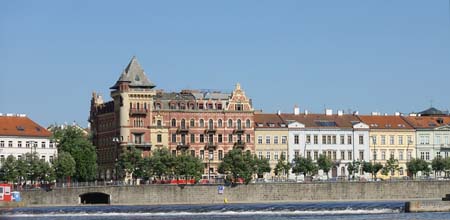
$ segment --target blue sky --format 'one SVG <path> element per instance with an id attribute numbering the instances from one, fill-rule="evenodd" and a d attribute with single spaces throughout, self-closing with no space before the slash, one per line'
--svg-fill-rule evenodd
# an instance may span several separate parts
<path id="1" fill-rule="evenodd" d="M 268 112 L 291 112 L 295 104 L 312 112 L 323 112 L 324 108 L 355 110 L 365 113 L 376 111 L 384 113 L 419 111 L 429 107 L 431 102 L 436 108 L 450 109 L 450 20 L 448 0 L 421 1 L 411 0 L 382 0 L 362 1 L 358 0 L 300 1 L 72 1 L 20 1 L 1 1 L 0 7 L 0 113 L 25 113 L 42 125 L 75 121 L 83 125 L 87 124 L 91 93 L 94 89 L 109 99 L 109 90 L 133 55 L 135 54 L 151 80 L 161 89 L 172 91 L 188 88 L 231 90 L 236 82 L 240 82 L 256 108 Z"/>

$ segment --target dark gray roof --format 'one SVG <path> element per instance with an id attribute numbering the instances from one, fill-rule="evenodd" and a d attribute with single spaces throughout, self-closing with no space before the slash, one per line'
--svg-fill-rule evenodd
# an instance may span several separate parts
<path id="1" fill-rule="evenodd" d="M 128 65 L 122 73 L 115 85 L 110 88 L 111 89 L 118 89 L 120 83 L 123 82 L 127 82 L 131 83 L 129 85 L 132 89 L 133 87 L 138 88 L 154 88 L 156 85 L 148 79 L 144 71 L 138 62 L 136 57 L 134 55 Z"/>
<path id="2" fill-rule="evenodd" d="M 428 109 L 418 113 L 419 114 L 423 116 L 427 116 L 442 115 L 448 115 L 448 111 L 442 111 L 437 109 L 433 107 L 432 107 Z"/>

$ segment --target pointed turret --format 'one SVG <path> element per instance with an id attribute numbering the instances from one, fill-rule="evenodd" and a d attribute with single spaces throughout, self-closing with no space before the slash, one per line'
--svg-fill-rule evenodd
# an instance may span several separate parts
<path id="1" fill-rule="evenodd" d="M 144 71 L 140 65 L 136 57 L 134 56 L 133 56 L 130 62 L 122 73 L 115 85 L 110 88 L 111 89 L 118 89 L 120 84 L 123 83 L 128 83 L 130 88 L 146 88 L 151 89 L 155 87 L 155 84 L 148 79 Z"/>

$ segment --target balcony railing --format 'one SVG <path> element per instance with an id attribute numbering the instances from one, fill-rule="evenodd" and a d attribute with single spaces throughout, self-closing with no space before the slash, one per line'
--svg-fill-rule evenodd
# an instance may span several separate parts
<path id="1" fill-rule="evenodd" d="M 183 151 L 188 149 L 190 146 L 190 144 L 188 143 L 179 142 L 177 145 L 177 150 L 183 150 Z"/>
<path id="2" fill-rule="evenodd" d="M 148 109 L 143 109 L 131 108 L 130 111 L 130 115 L 146 115 L 148 113 Z"/>
<path id="3" fill-rule="evenodd" d="M 205 147 L 206 150 L 215 150 L 217 148 L 217 144 L 212 142 L 210 142 L 206 144 Z"/>
<path id="4" fill-rule="evenodd" d="M 241 134 L 245 132 L 243 131 L 245 131 L 243 127 L 236 127 L 233 132 L 237 134 Z"/>
<path id="5" fill-rule="evenodd" d="M 177 129 L 177 133 L 188 133 L 189 131 L 189 127 L 187 126 L 179 126 Z"/>
<path id="6" fill-rule="evenodd" d="M 246 143 L 242 141 L 239 141 L 235 142 L 233 147 L 235 148 L 244 149 L 246 145 Z"/>
<path id="7" fill-rule="evenodd" d="M 217 127 L 213 126 L 211 127 L 207 127 L 205 131 L 205 133 L 215 133 L 217 129 L 215 128 Z"/>

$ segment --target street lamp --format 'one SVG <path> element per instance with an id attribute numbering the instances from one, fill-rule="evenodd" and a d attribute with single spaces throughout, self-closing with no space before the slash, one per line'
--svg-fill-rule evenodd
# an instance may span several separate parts
<path id="1" fill-rule="evenodd" d="M 120 142 L 121 142 L 119 137 L 114 137 L 112 141 L 116 144 L 115 164 L 114 163 L 115 175 L 115 179 L 117 182 L 118 176 L 117 164 L 118 162 L 118 150 Z"/>

